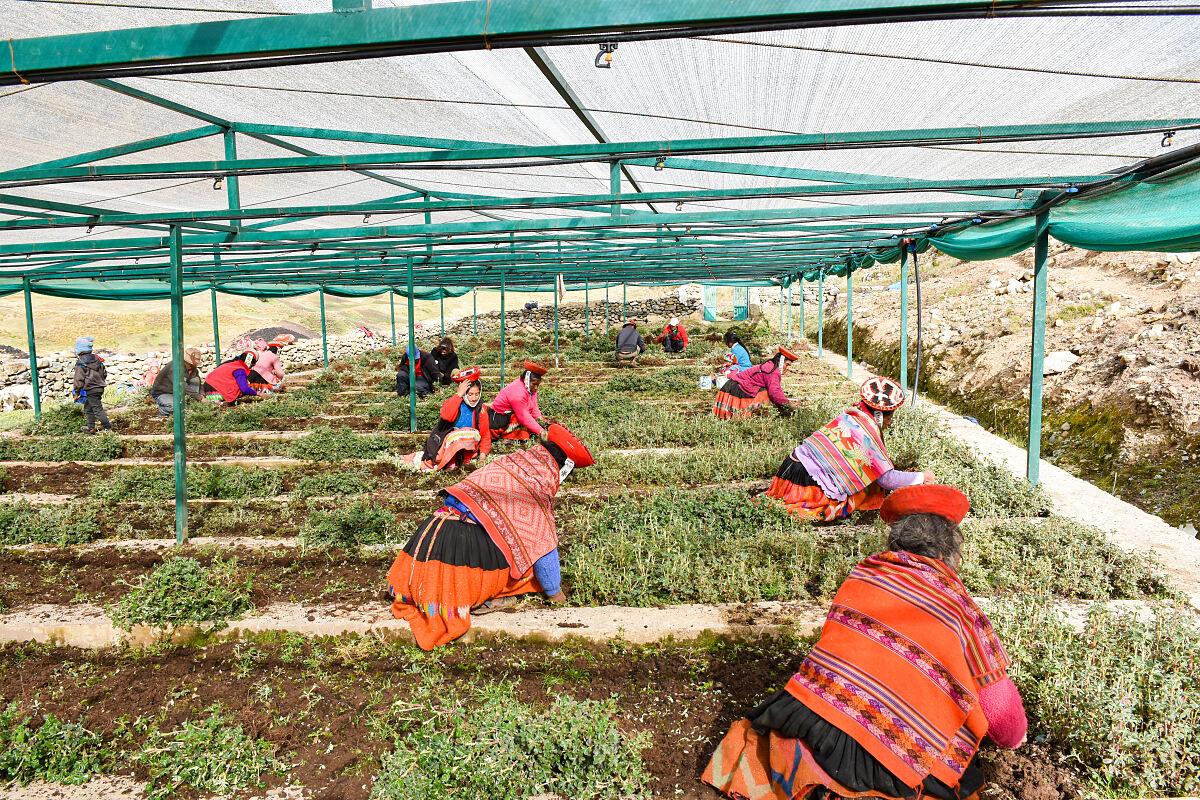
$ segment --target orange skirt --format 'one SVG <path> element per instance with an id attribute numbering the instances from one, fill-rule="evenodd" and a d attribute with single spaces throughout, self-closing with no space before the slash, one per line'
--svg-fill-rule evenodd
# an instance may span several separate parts
<path id="1" fill-rule="evenodd" d="M 830 522 L 848 517 L 854 511 L 874 510 L 880 508 L 885 497 L 883 490 L 873 483 L 863 490 L 842 501 L 830 499 L 819 486 L 801 486 L 777 475 L 772 481 L 765 495 L 781 500 L 785 505 L 788 512 L 816 521 Z"/>
<path id="2" fill-rule="evenodd" d="M 429 650 L 452 641 L 467 632 L 471 626 L 470 610 L 489 599 L 542 591 L 531 569 L 519 578 L 512 578 L 507 561 L 482 527 L 463 520 L 458 513 L 442 509 L 426 520 L 397 557 L 388 574 L 388 586 L 394 598 L 392 615 L 408 622 L 420 648 Z"/>
<path id="3" fill-rule="evenodd" d="M 754 397 L 741 397 L 723 389 L 716 396 L 712 412 L 719 419 L 742 418 L 749 418 L 755 409 L 764 405 L 770 400 L 766 389 L 759 391 Z"/>

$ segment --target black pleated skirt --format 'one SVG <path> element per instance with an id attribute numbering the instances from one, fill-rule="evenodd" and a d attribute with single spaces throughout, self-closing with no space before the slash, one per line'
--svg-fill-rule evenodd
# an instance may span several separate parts
<path id="1" fill-rule="evenodd" d="M 877 792 L 895 798 L 915 797 L 916 792 L 899 780 L 851 736 L 830 723 L 792 696 L 786 689 L 780 689 L 747 715 L 756 732 L 763 733 L 773 730 L 785 737 L 803 740 L 813 752 L 814 759 L 828 774 L 846 787 L 858 792 Z M 958 800 L 969 797 L 984 786 L 984 777 L 973 759 L 963 775 L 958 788 L 954 789 L 932 776 L 926 777 L 923 786 L 925 796 L 942 800 Z"/>

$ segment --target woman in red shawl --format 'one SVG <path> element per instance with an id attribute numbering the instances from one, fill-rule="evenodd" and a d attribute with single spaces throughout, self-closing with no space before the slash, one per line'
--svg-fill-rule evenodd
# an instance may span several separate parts
<path id="1" fill-rule="evenodd" d="M 756 408 L 763 406 L 769 401 L 774 404 L 782 416 L 790 416 L 793 412 L 789 399 L 782 389 L 781 380 L 791 363 L 798 359 L 798 354 L 782 346 L 771 360 L 731 375 L 717 394 L 712 412 L 717 417 L 722 419 L 737 418 L 748 418 Z"/>
<path id="2" fill-rule="evenodd" d="M 960 800 L 977 797 L 985 781 L 973 759 L 985 734 L 1002 747 L 1015 748 L 1024 743 L 1027 723 L 1021 697 L 1006 672 L 1010 660 L 990 624 L 959 579 L 962 537 L 959 525 L 970 507 L 966 497 L 954 487 L 931 485 L 900 488 L 884 501 L 880 516 L 891 525 L 887 550 L 861 561 L 835 595 L 819 641 L 787 684 L 734 724 L 713 755 L 702 779 L 728 796 L 784 800 L 867 797 Z"/>
<path id="3" fill-rule="evenodd" d="M 442 403 L 438 420 L 427 438 L 424 450 L 404 457 L 405 463 L 418 471 L 430 471 L 461 467 L 477 456 L 484 457 L 491 452 L 491 435 L 488 405 L 482 401 L 481 369 L 474 367 L 456 372 L 448 378 L 457 384 L 457 390 Z"/>
<path id="4" fill-rule="evenodd" d="M 562 425 L 550 424 L 546 440 L 533 447 L 508 454 L 479 469 L 460 482 L 443 490 L 444 505 L 419 526 L 389 570 L 387 592 L 395 618 L 408 620 L 419 646 L 428 650 L 458 638 L 470 628 L 471 614 L 495 609 L 496 601 L 540 590 L 553 602 L 564 602 L 552 500 L 573 468 L 593 465 L 590 451 Z"/>

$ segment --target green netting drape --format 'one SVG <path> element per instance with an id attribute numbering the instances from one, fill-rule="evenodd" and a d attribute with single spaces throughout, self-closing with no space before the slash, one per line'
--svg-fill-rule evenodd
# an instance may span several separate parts
<path id="1" fill-rule="evenodd" d="M 1049 213 L 1049 235 L 1060 242 L 1095 251 L 1140 251 L 1179 252 L 1200 250 L 1200 168 L 1165 180 L 1138 183 L 1115 189 L 1108 193 L 1054 206 Z M 950 255 L 967 260 L 984 260 L 1005 257 L 1033 246 L 1035 237 L 1034 219 L 1023 218 L 999 223 L 975 226 L 931 239 L 934 247 Z"/>
<path id="2" fill-rule="evenodd" d="M 33 293 L 61 298 L 133 301 L 170 299 L 170 284 L 164 281 L 150 280 L 107 280 L 79 279 L 32 282 L 31 289 Z M 222 283 L 215 286 L 219 293 L 264 299 L 290 298 L 318 292 L 322 287 L 315 284 Z M 407 288 L 393 288 L 378 286 L 351 286 L 325 285 L 324 290 L 328 296 L 351 298 L 375 296 L 390 291 L 407 298 Z M 423 300 L 434 300 L 465 295 L 470 291 L 469 287 L 445 286 L 441 287 L 414 287 L 413 298 Z M 212 287 L 212 283 L 184 281 L 183 294 L 189 295 L 207 291 Z M 22 281 L 0 282 L 0 297 L 23 291 Z"/>

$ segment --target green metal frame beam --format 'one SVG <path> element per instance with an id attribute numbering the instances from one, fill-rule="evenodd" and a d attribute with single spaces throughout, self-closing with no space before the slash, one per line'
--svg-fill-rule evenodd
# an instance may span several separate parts
<path id="1" fill-rule="evenodd" d="M 649 3 L 636 0 L 577 0 L 571 3 L 549 4 L 536 0 L 514 0 L 500 5 L 484 0 L 467 0 L 396 8 L 243 19 L 12 40 L 0 55 L 0 85 L 118 76 L 217 71 L 436 52 L 654 39 L 736 32 L 921 20 L 1108 13 L 1130 15 L 1129 2 L 1092 0 L 1076 12 L 1082 0 L 1034 2 L 1027 0 L 757 0 L 731 4 L 725 0 L 674 0 L 670 3 Z"/>
<path id="2" fill-rule="evenodd" d="M 342 228 L 243 232 L 238 238 L 240 242 L 276 242 L 283 241 L 316 243 L 331 239 L 374 239 L 397 236 L 602 229 L 613 226 L 612 219 L 570 217 L 486 222 L 462 222 L 427 225 L 365 226 Z M 710 223 L 777 220 L 886 217 L 1022 211 L 1032 207 L 1033 199 L 1012 202 L 981 199 L 965 203 L 907 203 L 854 206 L 807 207 L 791 209 L 762 209 L 739 211 L 677 213 L 672 216 L 672 222 L 679 225 Z M 65 253 L 104 250 L 159 248 L 167 246 L 163 238 L 141 238 L 0 245 L 0 253 Z M 621 219 L 620 227 L 654 227 L 662 223 L 664 217 L 646 212 L 636 212 Z M 225 242 L 225 236 L 198 234 L 188 237 L 188 245 L 210 245 Z"/>
<path id="3" fill-rule="evenodd" d="M 1200 117 L 1100 122 L 1007 125 L 783 135 L 538 146 L 511 146 L 465 150 L 442 150 L 303 157 L 173 162 L 12 170 L 0 173 L 0 187 L 81 181 L 142 179 L 158 177 L 199 177 L 377 169 L 463 169 L 462 162 L 494 162 L 510 168 L 536 166 L 546 159 L 566 159 L 580 162 L 678 154 L 782 152 L 930 145 L 971 144 L 1089 138 L 1150 134 L 1200 128 Z"/>
<path id="4" fill-rule="evenodd" d="M 919 180 L 895 180 L 837 188 L 824 185 L 811 185 L 787 187 L 762 187 L 656 192 L 623 193 L 619 191 L 619 174 L 613 161 L 613 191 L 608 194 L 543 196 L 539 197 L 492 197 L 470 201 L 448 200 L 392 203 L 385 200 L 344 205 L 238 208 L 231 194 L 231 209 L 179 213 L 111 214 L 0 221 L 0 228 L 13 230 L 110 225 L 195 222 L 205 220 L 239 220 L 269 218 L 290 218 L 383 213 L 387 214 L 486 209 L 574 208 L 590 205 L 611 205 L 615 225 L 621 223 L 619 203 L 692 202 L 699 200 L 736 200 L 779 199 L 936 191 L 943 192 L 966 186 L 1029 187 L 1068 187 L 1112 178 L 1104 175 L 1023 177 L 999 179 Z M 1134 181 L 1133 176 L 1126 176 L 1123 181 Z"/>
<path id="5" fill-rule="evenodd" d="M 40 169 L 73 166 L 96 162 L 134 153 L 156 149 L 220 134 L 224 131 L 220 126 L 208 125 L 191 129 L 101 149 L 31 165 L 27 169 Z"/>

